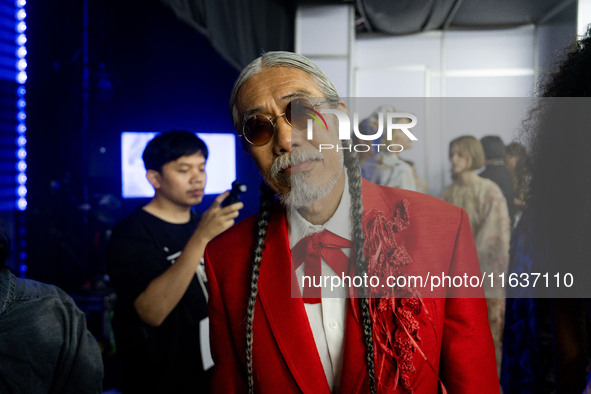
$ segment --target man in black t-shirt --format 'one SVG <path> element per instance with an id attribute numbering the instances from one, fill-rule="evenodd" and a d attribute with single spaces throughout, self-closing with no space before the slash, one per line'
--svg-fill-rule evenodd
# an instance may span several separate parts
<path id="1" fill-rule="evenodd" d="M 207 291 L 202 259 L 205 247 L 212 238 L 232 226 L 242 203 L 221 207 L 221 203 L 230 192 L 221 194 L 204 214 L 194 213 L 191 208 L 202 201 L 206 181 L 205 164 L 208 154 L 206 144 L 194 134 L 186 131 L 169 131 L 158 135 L 148 143 L 143 154 L 148 179 L 156 191 L 153 199 L 124 220 L 114 229 L 109 244 L 108 263 L 109 271 L 118 299 L 114 323 L 117 350 L 123 364 L 121 388 L 124 393 L 195 393 L 208 391 L 209 375 L 204 369 L 200 346 L 200 322 L 207 317 Z"/>

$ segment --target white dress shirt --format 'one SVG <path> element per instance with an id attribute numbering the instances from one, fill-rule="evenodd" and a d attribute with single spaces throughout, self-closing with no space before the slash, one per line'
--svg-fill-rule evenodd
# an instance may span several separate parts
<path id="1" fill-rule="evenodd" d="M 345 329 L 346 301 L 348 289 L 340 288 L 333 291 L 323 288 L 321 302 L 316 304 L 304 304 L 310 325 L 329 386 L 332 392 L 338 392 L 343 354 L 343 345 Z M 351 201 L 348 189 L 348 182 L 346 178 L 344 190 L 339 206 L 332 217 L 323 225 L 314 225 L 305 220 L 294 208 L 287 211 L 290 245 L 291 249 L 304 237 L 326 230 L 351 241 L 351 234 L 350 211 Z M 322 276 L 328 276 L 337 275 L 322 257 L 321 262 Z M 296 271 L 301 293 L 303 295 L 302 278 L 304 276 L 305 262 Z M 350 248 L 342 248 L 343 252 L 349 257 Z"/>

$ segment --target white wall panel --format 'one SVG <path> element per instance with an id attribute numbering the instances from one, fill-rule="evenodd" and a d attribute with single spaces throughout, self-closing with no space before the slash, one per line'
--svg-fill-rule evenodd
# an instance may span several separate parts
<path id="1" fill-rule="evenodd" d="M 406 36 L 366 35 L 356 38 L 355 43 L 354 58 L 355 66 L 359 68 L 382 66 L 381 67 L 408 65 L 424 65 L 432 69 L 440 69 L 440 64 L 441 32 L 431 32 Z"/>
<path id="2" fill-rule="evenodd" d="M 296 18 L 296 52 L 300 53 L 307 56 L 349 56 L 350 43 L 352 35 L 351 16 L 352 9 L 348 6 L 336 5 L 318 5 L 316 6 L 300 6 L 297 11 Z"/>
<path id="3" fill-rule="evenodd" d="M 407 67 L 369 68 L 357 68 L 354 73 L 354 87 L 355 95 L 359 97 L 428 97 L 429 93 L 428 84 L 430 83 L 429 70 L 422 66 L 409 66 Z"/>
<path id="4" fill-rule="evenodd" d="M 533 68 L 534 50 L 534 26 L 528 26 L 513 29 L 478 31 L 447 31 L 444 36 L 445 44 L 446 70 L 464 69 L 482 69 Z"/>
<path id="5" fill-rule="evenodd" d="M 528 97 L 532 95 L 534 83 L 534 79 L 533 70 L 531 70 L 529 75 L 505 76 L 486 76 L 486 75 L 474 77 L 470 76 L 463 76 L 447 77 L 446 82 L 446 89 L 447 97 Z"/>
<path id="6" fill-rule="evenodd" d="M 340 96 L 344 97 L 348 96 L 349 76 L 350 78 L 349 65 L 349 60 L 346 58 L 342 59 L 336 58 L 316 58 L 313 56 L 308 56 L 315 64 L 319 66 L 331 81 L 337 90 Z"/>

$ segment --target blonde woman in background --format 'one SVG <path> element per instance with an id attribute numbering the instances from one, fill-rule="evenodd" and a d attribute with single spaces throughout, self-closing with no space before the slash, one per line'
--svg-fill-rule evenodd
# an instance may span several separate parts
<path id="1" fill-rule="evenodd" d="M 507 271 L 509 259 L 510 221 L 506 200 L 497 184 L 490 180 L 479 176 L 476 171 L 484 165 L 485 157 L 483 149 L 479 140 L 471 136 L 462 136 L 451 141 L 449 148 L 449 156 L 452 167 L 452 175 L 453 183 L 442 192 L 441 198 L 466 210 L 468 214 L 482 272 L 488 276 L 491 272 L 496 279 L 499 274 Z M 505 310 L 505 290 L 495 282 L 493 287 L 488 279 L 485 283 L 485 292 L 488 309 L 489 322 L 495 345 L 497 367 L 499 374 L 502 354 L 502 338 Z"/>

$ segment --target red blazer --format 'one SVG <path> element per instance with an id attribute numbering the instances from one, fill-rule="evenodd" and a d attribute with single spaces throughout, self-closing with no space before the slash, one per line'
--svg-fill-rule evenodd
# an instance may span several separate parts
<path id="1" fill-rule="evenodd" d="M 290 283 L 295 274 L 292 268 L 285 209 L 276 205 L 267 233 L 267 239 L 260 270 L 258 295 L 255 307 L 253 356 L 255 391 L 259 393 L 330 393 L 301 297 L 292 299 Z M 428 313 L 423 313 L 420 322 L 421 351 L 415 351 L 412 358 L 416 371 L 410 380 L 415 393 L 436 393 L 440 386 L 439 378 L 449 393 L 499 393 L 493 342 L 488 323 L 486 304 L 484 298 L 423 298 L 423 304 Z M 205 252 L 206 268 L 209 284 L 210 341 L 215 367 L 212 389 L 216 393 L 247 393 L 245 350 L 245 321 L 249 289 L 256 217 L 250 217 L 234 226 L 211 242 Z M 473 272 L 478 275 L 480 270 L 467 214 L 462 210 L 441 200 L 423 194 L 379 186 L 363 181 L 363 198 L 364 210 L 375 208 L 382 210 L 386 217 L 391 217 L 398 202 L 408 200 L 409 226 L 398 235 L 412 259 L 413 272 L 428 270 L 433 273 Z M 358 300 L 348 300 L 342 369 L 339 393 L 369 393 L 363 336 L 360 323 L 353 312 Z M 384 392 L 399 392 L 399 387 L 388 387 Z"/>

